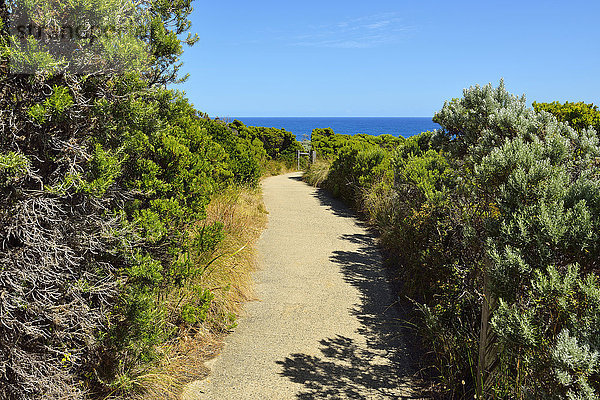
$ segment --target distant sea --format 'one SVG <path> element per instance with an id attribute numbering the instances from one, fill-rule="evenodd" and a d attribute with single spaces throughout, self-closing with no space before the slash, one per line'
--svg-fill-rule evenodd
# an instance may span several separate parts
<path id="1" fill-rule="evenodd" d="M 237 119 L 249 126 L 258 126 L 282 128 L 295 134 L 298 140 L 309 138 L 313 129 L 318 128 L 332 128 L 335 133 L 352 135 L 360 133 L 373 135 L 388 134 L 398 136 L 409 137 L 425 131 L 429 131 L 441 128 L 438 124 L 434 123 L 430 117 L 234 117 L 236 118 L 229 117 L 230 120 Z"/>

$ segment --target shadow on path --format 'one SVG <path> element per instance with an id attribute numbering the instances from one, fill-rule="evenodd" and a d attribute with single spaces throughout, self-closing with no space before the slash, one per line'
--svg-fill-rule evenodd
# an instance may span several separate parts
<path id="1" fill-rule="evenodd" d="M 340 267 L 344 280 L 359 290 L 361 300 L 350 311 L 360 322 L 359 334 L 366 339 L 366 345 L 350 338 L 338 335 L 320 340 L 320 357 L 299 353 L 291 354 L 282 361 L 276 361 L 282 368 L 281 375 L 288 377 L 291 381 L 304 385 L 304 390 L 298 395 L 298 399 L 408 399 L 425 398 L 421 396 L 414 396 L 408 388 L 417 389 L 412 377 L 416 369 L 416 362 L 411 355 L 413 346 L 406 346 L 413 334 L 403 325 L 402 318 L 382 267 L 381 256 L 372 234 L 343 234 L 340 238 L 357 245 L 356 251 L 334 251 L 329 259 Z M 354 217 L 354 213 L 337 200 L 331 198 L 325 191 L 320 189 L 315 194 L 322 206 L 330 208 L 336 215 L 347 218 Z M 357 222 L 361 227 L 365 225 Z"/>
<path id="2" fill-rule="evenodd" d="M 290 179 L 298 181 L 303 181 L 303 177 L 302 175 L 299 175 L 295 176 L 289 176 L 288 179 Z"/>

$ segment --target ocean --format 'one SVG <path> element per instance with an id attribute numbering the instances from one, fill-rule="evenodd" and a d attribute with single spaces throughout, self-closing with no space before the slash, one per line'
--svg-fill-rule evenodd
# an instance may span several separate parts
<path id="1" fill-rule="evenodd" d="M 298 140 L 302 140 L 310 137 L 312 130 L 316 128 L 332 128 L 335 133 L 351 135 L 361 133 L 373 135 L 388 134 L 406 137 L 412 136 L 423 132 L 441 128 L 438 124 L 434 123 L 430 117 L 239 117 L 231 118 L 230 116 L 230 120 L 237 119 L 249 126 L 258 126 L 282 128 L 295 134 Z"/>

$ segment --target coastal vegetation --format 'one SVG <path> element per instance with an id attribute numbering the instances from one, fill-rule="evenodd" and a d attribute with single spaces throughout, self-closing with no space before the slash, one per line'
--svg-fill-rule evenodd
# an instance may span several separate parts
<path id="1" fill-rule="evenodd" d="M 156 398 L 167 398 L 182 385 L 173 374 L 161 373 L 161 368 L 172 369 L 189 349 L 189 340 L 208 341 L 233 327 L 240 302 L 248 293 L 249 272 L 253 265 L 253 244 L 266 220 L 257 185 L 268 163 L 285 163 L 299 145 L 287 132 L 226 124 L 197 111 L 181 93 L 166 86 L 178 82 L 179 58 L 185 46 L 195 43 L 194 35 L 184 36 L 190 25 L 191 0 L 126 2 L 107 0 L 93 3 L 74 1 L 68 3 L 8 1 L 0 5 L 0 57 L 0 361 L 0 399 L 66 399 L 117 398 L 152 389 Z M 11 13 L 24 13 L 40 24 L 66 23 L 73 14 L 94 22 L 107 15 L 133 22 L 137 35 L 117 44 L 108 37 L 88 45 L 103 46 L 106 57 L 138 61 L 115 72 L 107 58 L 94 58 L 80 51 L 68 63 L 50 47 L 28 48 L 16 47 L 7 27 Z M 35 73 L 18 74 L 11 71 L 20 62 L 35 63 Z M 71 69 L 75 64 L 87 67 L 85 71 Z"/>
<path id="2" fill-rule="evenodd" d="M 250 274 L 256 263 L 254 244 L 267 222 L 258 184 L 262 176 L 293 170 L 301 145 L 290 131 L 211 119 L 171 86 L 186 79 L 179 75 L 181 52 L 197 40 L 190 30 L 191 0 L 65 2 L 12 0 L 0 3 L 0 352 L 0 399 L 175 399 L 186 383 L 206 373 L 197 360 L 219 349 L 219 338 L 234 327 L 241 304 L 251 295 Z M 310 183 L 324 187 L 360 211 L 381 234 L 381 241 L 402 282 L 401 293 L 412 302 L 419 318 L 416 324 L 428 354 L 424 361 L 439 383 L 438 392 L 452 398 L 490 397 L 508 399 L 597 399 L 600 395 L 600 287 L 597 261 L 600 256 L 600 113 L 596 105 L 581 103 L 536 103 L 529 109 L 524 98 L 511 95 L 501 85 L 467 88 L 462 97 L 446 102 L 433 119 L 443 128 L 406 139 L 387 135 L 337 135 L 330 129 L 315 129 L 310 140 L 320 159 L 304 175 Z M 28 17 L 40 24 L 68 24 L 74 14 L 89 22 L 107 17 L 127 22 L 136 35 L 81 39 L 105 58 L 80 50 L 67 61 L 54 49 L 29 40 L 22 48 L 8 32 L 10 17 Z M 15 73 L 13 68 L 35 67 L 32 73 Z"/>
<path id="3" fill-rule="evenodd" d="M 594 399 L 600 395 L 599 352 L 600 287 L 597 262 L 600 249 L 600 176 L 597 171 L 600 154 L 597 123 L 600 114 L 595 106 L 582 103 L 534 103 L 534 109 L 528 108 L 525 99 L 506 92 L 502 81 L 499 86 L 472 87 L 465 90 L 462 97 L 447 102 L 433 118 L 443 129 L 408 138 L 392 148 L 327 133 L 325 142 L 321 130 L 314 130 L 314 149 L 331 164 L 316 164 L 306 173 L 307 180 L 325 187 L 363 213 L 381 234 L 381 241 L 403 284 L 400 293 L 410 299 L 420 317 L 416 325 L 428 355 L 424 361 L 439 384 L 438 393 L 454 398 L 550 399 Z"/>

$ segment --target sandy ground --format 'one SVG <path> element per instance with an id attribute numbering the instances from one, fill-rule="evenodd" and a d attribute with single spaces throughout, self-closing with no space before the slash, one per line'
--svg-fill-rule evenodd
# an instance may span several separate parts
<path id="1" fill-rule="evenodd" d="M 258 243 L 262 269 L 255 274 L 257 301 L 248 303 L 236 329 L 227 339 L 222 354 L 209 362 L 211 373 L 207 379 L 193 383 L 186 388 L 184 400 L 209 399 L 221 400 L 256 399 L 385 399 L 416 398 L 409 390 L 409 356 L 399 327 L 401 323 L 383 271 L 381 258 L 373 237 L 348 209 L 321 190 L 313 188 L 300 181 L 300 173 L 270 177 L 263 181 L 264 200 L 269 214 L 269 224 Z"/>

